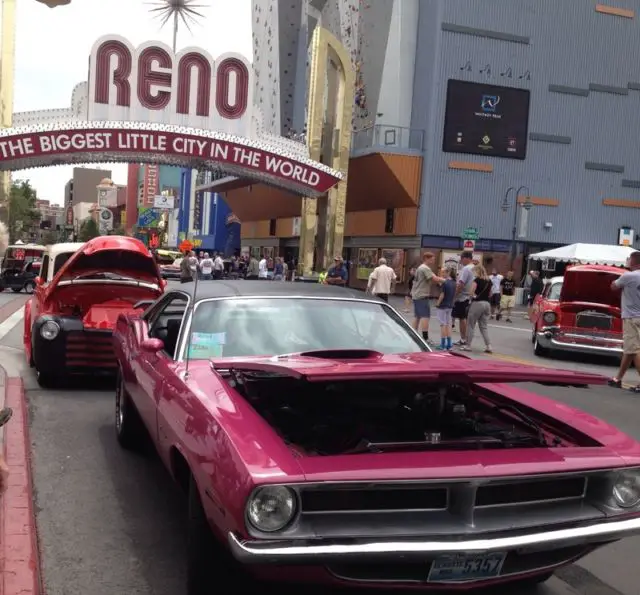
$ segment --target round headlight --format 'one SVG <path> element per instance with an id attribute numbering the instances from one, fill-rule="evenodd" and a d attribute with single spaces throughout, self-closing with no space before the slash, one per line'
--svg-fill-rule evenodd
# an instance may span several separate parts
<path id="1" fill-rule="evenodd" d="M 635 470 L 631 471 L 625 471 L 618 474 L 613 487 L 613 495 L 617 505 L 623 508 L 632 508 L 640 505 L 640 470 Z"/>
<path id="2" fill-rule="evenodd" d="M 54 340 L 58 335 L 60 331 L 60 327 L 59 324 L 53 321 L 46 321 L 42 326 L 40 330 L 41 337 L 47 340 Z"/>
<path id="3" fill-rule="evenodd" d="M 553 312 L 545 312 L 543 316 L 543 319 L 545 323 L 549 324 L 553 324 L 556 320 L 556 314 Z"/>
<path id="4" fill-rule="evenodd" d="M 289 488 L 282 486 L 265 486 L 256 490 L 249 501 L 247 509 L 247 513 L 248 519 L 253 526 L 260 531 L 267 532 L 272 532 L 281 530 L 294 518 L 296 511 L 296 500 L 294 492 Z"/>

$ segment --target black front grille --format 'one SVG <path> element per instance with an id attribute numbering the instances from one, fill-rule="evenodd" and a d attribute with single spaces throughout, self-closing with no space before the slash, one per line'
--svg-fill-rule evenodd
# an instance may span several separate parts
<path id="1" fill-rule="evenodd" d="M 375 487 L 371 489 L 355 489 L 341 488 L 304 490 L 301 495 L 301 505 L 303 513 L 320 513 L 368 511 L 412 510 L 444 510 L 447 506 L 447 489 L 443 487 L 426 488 L 422 487 L 418 488 Z"/>
<path id="2" fill-rule="evenodd" d="M 533 502 L 541 502 L 572 498 L 580 498 L 585 494 L 586 478 L 582 476 L 560 479 L 559 478 L 531 481 L 527 481 L 498 484 L 492 484 L 479 487 L 476 493 L 475 507 L 487 506 L 504 506 L 512 504 L 519 504 Z"/>
<path id="3" fill-rule="evenodd" d="M 596 312 L 588 311 L 578 313 L 576 317 L 576 326 L 579 328 L 584 328 L 604 330 L 611 330 L 612 326 L 612 317 L 609 315 Z"/>

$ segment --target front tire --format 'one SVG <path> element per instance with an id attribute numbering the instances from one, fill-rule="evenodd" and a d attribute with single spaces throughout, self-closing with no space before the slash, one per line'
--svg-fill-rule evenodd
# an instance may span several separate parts
<path id="1" fill-rule="evenodd" d="M 24 288 L 25 292 L 30 295 L 34 293 L 36 287 L 35 282 L 31 281 L 29 281 L 25 283 Z"/>
<path id="2" fill-rule="evenodd" d="M 537 336 L 534 339 L 534 351 L 535 355 L 542 357 L 547 357 L 549 354 L 549 350 L 541 346 Z"/>
<path id="3" fill-rule="evenodd" d="M 248 571 L 244 570 L 241 566 L 223 546 L 217 542 L 211 529 L 202 504 L 198 488 L 192 475 L 189 482 L 188 513 L 187 572 L 187 595 L 210 595 L 215 592 L 224 595 L 228 593 L 245 592 L 241 588 L 250 586 L 250 581 L 247 577 Z M 229 585 L 227 589 L 219 585 Z"/>
<path id="4" fill-rule="evenodd" d="M 141 449 L 145 433 L 145 429 L 139 414 L 134 405 L 125 387 L 124 377 L 120 368 L 118 368 L 116 383 L 115 408 L 115 427 L 117 440 L 121 447 L 127 450 L 138 451 Z"/>
<path id="5" fill-rule="evenodd" d="M 59 387 L 61 383 L 61 378 L 57 375 L 53 373 L 36 371 L 37 375 L 37 381 L 39 386 L 44 389 L 55 389 Z"/>

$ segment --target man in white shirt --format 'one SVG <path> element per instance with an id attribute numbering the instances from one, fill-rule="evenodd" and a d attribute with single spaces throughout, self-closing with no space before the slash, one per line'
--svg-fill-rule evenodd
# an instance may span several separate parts
<path id="1" fill-rule="evenodd" d="M 266 280 L 268 277 L 268 271 L 267 260 L 265 256 L 263 256 L 259 263 L 258 279 L 262 280 Z"/>
<path id="2" fill-rule="evenodd" d="M 214 259 L 213 264 L 214 279 L 222 279 L 224 271 L 224 262 L 220 254 L 216 254 Z"/>
<path id="3" fill-rule="evenodd" d="M 491 319 L 494 319 L 496 312 L 500 308 L 501 290 L 501 283 L 503 276 L 498 273 L 496 269 L 494 269 L 490 277 L 491 284 L 490 297 L 491 315 Z"/>
<path id="4" fill-rule="evenodd" d="M 214 264 L 213 260 L 210 257 L 208 253 L 205 253 L 203 258 L 200 263 L 200 268 L 202 276 L 202 280 L 210 280 L 213 278 L 212 275 Z"/>
<path id="5" fill-rule="evenodd" d="M 385 258 L 379 258 L 378 265 L 372 272 L 369 277 L 367 291 L 372 293 L 386 302 L 389 300 L 389 296 L 393 291 L 397 278 L 395 271 L 387 265 L 387 262 Z"/>

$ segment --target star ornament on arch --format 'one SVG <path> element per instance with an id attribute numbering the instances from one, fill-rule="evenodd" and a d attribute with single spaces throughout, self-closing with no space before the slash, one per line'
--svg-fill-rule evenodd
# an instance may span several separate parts
<path id="1" fill-rule="evenodd" d="M 70 4 L 71 0 L 35 0 L 37 1 L 43 4 L 44 4 L 50 8 L 54 8 L 56 7 Z"/>
<path id="2" fill-rule="evenodd" d="M 199 19 L 204 19 L 205 15 L 198 10 L 208 7 L 203 4 L 197 4 L 198 0 L 156 0 L 151 2 L 146 2 L 146 4 L 153 7 L 148 11 L 157 15 L 161 22 L 161 27 L 164 27 L 169 20 L 175 16 L 182 20 L 187 29 L 191 32 L 191 25 L 197 24 Z"/>

